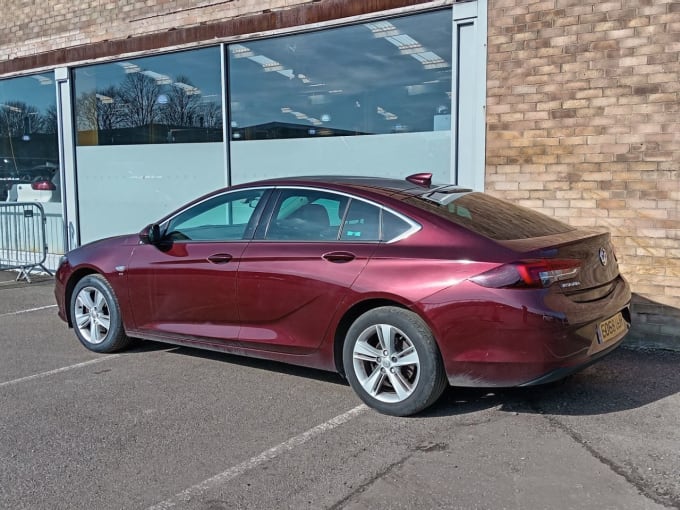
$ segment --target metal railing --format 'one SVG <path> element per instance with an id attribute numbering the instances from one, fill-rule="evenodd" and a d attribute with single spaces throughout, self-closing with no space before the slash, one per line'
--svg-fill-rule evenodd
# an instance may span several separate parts
<path id="1" fill-rule="evenodd" d="M 38 268 L 51 275 L 53 274 L 45 265 L 48 249 L 46 239 L 46 216 L 42 205 L 34 202 L 18 202 L 14 203 L 0 203 L 0 269 L 20 269 L 16 280 L 24 279 L 30 283 L 30 273 Z"/>

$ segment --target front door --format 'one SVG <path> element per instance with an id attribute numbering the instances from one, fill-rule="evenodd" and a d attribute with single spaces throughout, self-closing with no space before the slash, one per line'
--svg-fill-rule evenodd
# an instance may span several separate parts
<path id="1" fill-rule="evenodd" d="M 237 281 L 236 276 L 242 255 L 254 231 L 254 224 L 266 189 L 228 192 L 193 205 L 161 224 L 162 240 L 154 244 L 141 244 L 134 250 L 128 270 L 130 299 L 137 330 L 143 333 L 165 337 L 179 336 L 185 339 L 194 337 L 205 340 L 210 339 L 218 342 L 238 339 L 239 323 Z"/>

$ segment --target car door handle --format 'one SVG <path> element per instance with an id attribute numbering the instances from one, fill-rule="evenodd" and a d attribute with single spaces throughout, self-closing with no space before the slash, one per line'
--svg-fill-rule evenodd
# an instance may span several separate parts
<path id="1" fill-rule="evenodd" d="M 357 257 L 353 253 L 347 252 L 340 251 L 336 252 L 331 252 L 323 254 L 322 257 L 330 262 L 338 263 L 342 263 L 349 262 L 355 259 Z"/>
<path id="2" fill-rule="evenodd" d="M 215 254 L 210 256 L 206 259 L 213 264 L 221 264 L 228 263 L 232 258 L 233 257 L 229 254 Z"/>

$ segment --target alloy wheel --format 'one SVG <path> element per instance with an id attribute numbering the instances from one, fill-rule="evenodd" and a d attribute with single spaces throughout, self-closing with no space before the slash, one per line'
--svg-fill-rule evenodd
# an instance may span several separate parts
<path id="1" fill-rule="evenodd" d="M 75 301 L 75 324 L 83 338 L 90 343 L 95 344 L 99 344 L 105 341 L 110 328 L 110 323 L 111 319 L 109 306 L 103 293 L 94 287 L 88 286 L 80 290 Z"/>
<path id="2" fill-rule="evenodd" d="M 420 375 L 420 359 L 412 341 L 399 329 L 389 324 L 377 324 L 369 327 L 360 334 L 353 348 L 353 364 L 355 373 L 359 382 L 365 391 L 372 397 L 382 402 L 391 403 L 401 402 L 408 398 L 416 389 Z"/>

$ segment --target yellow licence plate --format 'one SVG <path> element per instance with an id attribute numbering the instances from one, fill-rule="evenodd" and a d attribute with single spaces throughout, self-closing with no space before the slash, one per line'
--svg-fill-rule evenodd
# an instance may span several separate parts
<path id="1" fill-rule="evenodd" d="M 597 330 L 598 343 L 602 344 L 618 337 L 627 330 L 627 324 L 623 317 L 621 311 L 612 317 L 600 323 Z"/>

